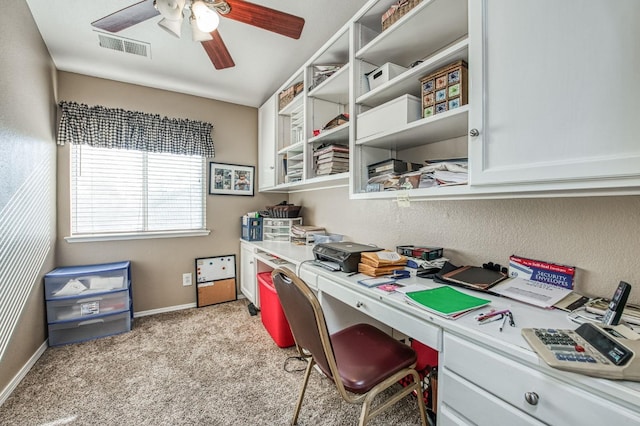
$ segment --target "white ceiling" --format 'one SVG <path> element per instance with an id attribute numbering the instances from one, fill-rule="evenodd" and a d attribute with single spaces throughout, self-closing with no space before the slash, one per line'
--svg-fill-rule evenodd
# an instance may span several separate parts
<path id="1" fill-rule="evenodd" d="M 57 69 L 77 73 L 252 106 L 259 106 L 308 60 L 308 59 L 369 0 L 251 0 L 251 2 L 304 18 L 306 22 L 299 40 L 293 39 L 226 18 L 222 18 L 218 29 L 236 65 L 232 68 L 215 70 L 200 42 L 192 42 L 187 20 L 183 23 L 182 37 L 178 39 L 158 26 L 159 16 L 120 31 L 117 36 L 150 44 L 150 58 L 99 47 L 97 32 L 89 23 L 141 0 L 88 1 L 84 0 L 27 0 L 33 16 Z"/>

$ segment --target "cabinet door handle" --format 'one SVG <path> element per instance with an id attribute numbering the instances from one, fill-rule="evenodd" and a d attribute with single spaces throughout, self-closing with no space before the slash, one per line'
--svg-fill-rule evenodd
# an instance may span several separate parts
<path id="1" fill-rule="evenodd" d="M 480 133 L 478 129 L 474 128 L 469 131 L 469 135 L 472 137 L 476 137 L 479 136 Z"/>
<path id="2" fill-rule="evenodd" d="M 539 398 L 538 394 L 534 392 L 526 392 L 524 396 L 527 403 L 534 406 L 538 404 Z"/>
<path id="3" fill-rule="evenodd" d="M 269 167 L 271 170 L 275 169 L 275 166 L 271 166 Z"/>

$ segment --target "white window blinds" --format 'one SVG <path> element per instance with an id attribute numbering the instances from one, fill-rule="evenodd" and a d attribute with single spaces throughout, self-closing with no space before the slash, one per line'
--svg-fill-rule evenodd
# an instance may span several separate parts
<path id="1" fill-rule="evenodd" d="M 115 149 L 96 148 L 85 145 L 71 145 L 71 223 L 72 235 L 81 235 L 196 230 L 203 230 L 205 225 L 205 157 Z"/>

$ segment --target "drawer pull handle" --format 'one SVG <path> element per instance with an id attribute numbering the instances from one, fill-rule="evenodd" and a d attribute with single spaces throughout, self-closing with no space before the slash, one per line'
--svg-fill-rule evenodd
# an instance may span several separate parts
<path id="1" fill-rule="evenodd" d="M 358 308 L 362 308 L 360 307 L 364 306 L 364 303 L 360 301 L 359 300 L 356 304 L 357 309 Z"/>
<path id="2" fill-rule="evenodd" d="M 525 399 L 527 403 L 534 406 L 538 404 L 539 398 L 538 394 L 534 392 L 526 392 L 525 395 Z"/>

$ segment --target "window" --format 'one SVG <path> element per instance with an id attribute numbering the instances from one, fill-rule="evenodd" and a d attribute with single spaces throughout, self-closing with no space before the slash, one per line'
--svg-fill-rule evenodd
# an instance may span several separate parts
<path id="1" fill-rule="evenodd" d="M 115 149 L 97 148 L 86 145 L 71 145 L 71 236 L 93 235 L 135 234 L 205 230 L 205 157 Z"/>

